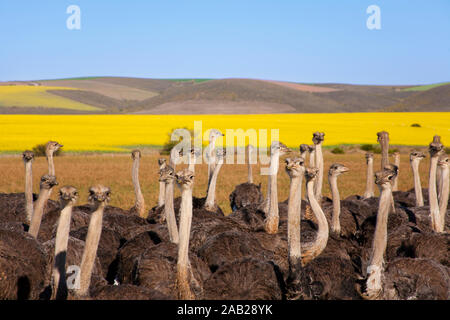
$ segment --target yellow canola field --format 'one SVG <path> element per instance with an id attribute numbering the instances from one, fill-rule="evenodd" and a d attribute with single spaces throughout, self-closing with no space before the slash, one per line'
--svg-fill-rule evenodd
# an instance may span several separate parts
<path id="1" fill-rule="evenodd" d="M 96 111 L 101 109 L 69 99 L 47 92 L 47 90 L 76 90 L 78 89 L 64 87 L 42 86 L 26 86 L 19 85 L 15 86 L 0 86 L 0 107 L 31 107 L 54 108 L 87 111 Z"/>
<path id="2" fill-rule="evenodd" d="M 168 134 L 174 128 L 194 128 L 194 121 L 202 121 L 202 131 L 206 141 L 207 129 L 216 128 L 226 134 L 228 129 L 254 129 L 259 134 L 261 129 L 267 129 L 270 141 L 270 129 L 279 129 L 279 140 L 291 147 L 297 148 L 302 143 L 311 144 L 312 133 L 316 131 L 325 131 L 325 145 L 354 144 L 377 144 L 376 132 L 384 130 L 390 133 L 390 145 L 428 145 L 435 134 L 440 135 L 443 143 L 450 145 L 450 113 L 433 113 L 360 113 L 318 114 L 274 114 L 252 115 L 85 115 L 0 115 L 0 152 L 5 153 L 22 151 L 49 140 L 55 140 L 63 144 L 65 151 L 78 152 L 96 151 L 117 152 L 126 151 L 135 146 L 161 146 L 167 140 Z M 414 123 L 419 123 L 421 127 L 410 127 Z M 218 141 L 219 146 L 223 142 Z"/>

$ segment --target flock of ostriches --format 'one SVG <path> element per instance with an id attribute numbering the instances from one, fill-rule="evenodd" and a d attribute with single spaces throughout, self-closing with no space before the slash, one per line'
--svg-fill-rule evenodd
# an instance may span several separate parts
<path id="1" fill-rule="evenodd" d="M 59 202 L 49 200 L 52 191 L 57 184 L 52 154 L 62 146 L 51 140 L 46 147 L 49 173 L 41 177 L 39 195 L 33 194 L 32 185 L 33 152 L 23 152 L 25 168 L 25 193 L 0 194 L 0 299 L 450 299 L 449 257 L 448 208 L 449 196 L 449 163 L 439 136 L 435 136 L 429 146 L 430 163 L 428 188 L 421 188 L 419 164 L 425 157 L 424 153 L 415 151 L 410 154 L 410 163 L 414 178 L 414 188 L 409 191 L 396 191 L 400 154 L 394 154 L 394 163 L 389 162 L 389 136 L 387 132 L 378 132 L 378 138 L 382 151 L 381 170 L 374 173 L 372 153 L 366 153 L 367 185 L 363 196 L 354 195 L 340 201 L 337 178 L 350 169 L 337 163 L 331 165 L 327 174 L 333 198 L 322 197 L 322 183 L 325 179 L 322 147 L 324 132 L 313 133 L 313 145 L 301 144 L 298 156 L 291 156 L 285 160 L 285 170 L 290 178 L 289 200 L 277 202 L 277 178 L 280 156 L 291 151 L 281 142 L 272 142 L 267 197 L 262 196 L 261 186 L 252 183 L 252 162 L 248 159 L 248 181 L 238 185 L 230 195 L 231 215 L 225 216 L 215 200 L 216 184 L 226 154 L 214 146 L 216 138 L 223 134 L 212 129 L 207 153 L 209 182 L 205 199 L 192 196 L 195 178 L 195 163 L 201 152 L 194 148 L 187 155 L 173 148 L 168 164 L 164 158 L 159 160 L 159 203 L 147 213 L 139 183 L 140 150 L 134 150 L 132 176 L 136 197 L 135 205 L 129 211 L 108 205 L 111 195 L 110 188 L 100 185 L 89 188 L 89 204 L 77 206 L 78 191 L 73 185 L 59 188 Z M 176 172 L 175 166 L 181 158 L 188 159 L 189 167 Z M 181 197 L 174 198 L 174 185 L 181 189 Z M 247 146 L 247 158 L 254 154 L 255 148 Z M 380 197 L 374 197 L 375 183 L 380 191 Z"/>

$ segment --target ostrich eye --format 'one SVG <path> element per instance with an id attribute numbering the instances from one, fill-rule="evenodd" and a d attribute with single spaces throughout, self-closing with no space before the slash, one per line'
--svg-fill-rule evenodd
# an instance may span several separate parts
<path id="1" fill-rule="evenodd" d="M 78 196 L 78 192 L 74 192 L 74 195 L 77 196 Z"/>

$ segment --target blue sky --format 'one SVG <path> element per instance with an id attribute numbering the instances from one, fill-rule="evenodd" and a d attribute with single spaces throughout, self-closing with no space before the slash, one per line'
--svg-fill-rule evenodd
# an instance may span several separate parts
<path id="1" fill-rule="evenodd" d="M 0 1 L 0 80 L 24 80 L 103 75 L 160 78 L 225 78 L 234 77 L 282 80 L 311 83 L 330 82 L 362 84 L 420 84 L 450 81 L 450 0 L 421 1 L 413 0 L 339 0 L 278 0 L 193 0 L 189 1 L 137 0 L 120 1 L 102 0 L 48 0 L 30 1 L 16 0 L 12 1 Z M 81 8 L 81 30 L 66 29 L 67 7 L 74 4 Z M 381 8 L 381 30 L 367 30 L 367 7 L 374 4 Z"/>

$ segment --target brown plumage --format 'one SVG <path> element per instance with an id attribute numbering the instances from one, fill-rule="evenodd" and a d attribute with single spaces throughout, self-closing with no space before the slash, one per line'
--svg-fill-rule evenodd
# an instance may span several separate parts
<path id="1" fill-rule="evenodd" d="M 20 300 L 27 299 L 37 299 L 44 288 L 47 273 L 46 270 L 46 258 L 44 250 L 41 244 L 29 234 L 22 231 L 17 232 L 0 228 L 0 299 Z"/>

